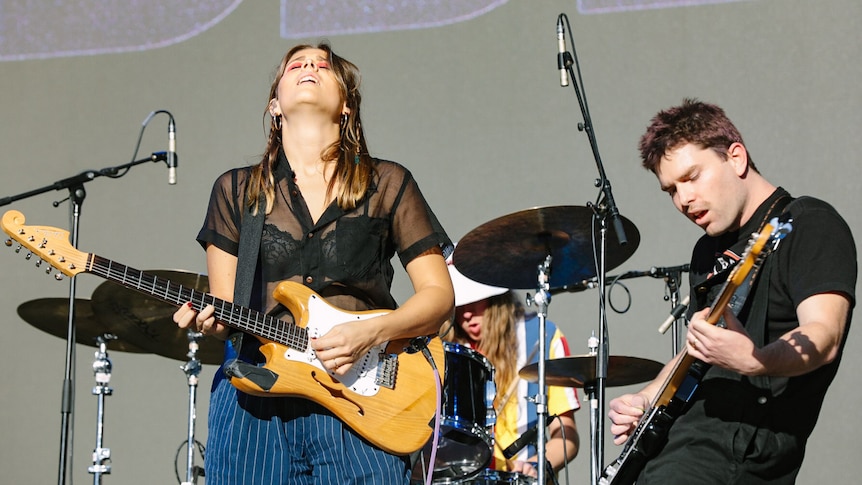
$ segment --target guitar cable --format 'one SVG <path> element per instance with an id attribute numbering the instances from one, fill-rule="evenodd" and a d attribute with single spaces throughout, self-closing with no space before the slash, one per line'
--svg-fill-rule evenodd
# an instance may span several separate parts
<path id="1" fill-rule="evenodd" d="M 436 391 L 436 400 L 434 420 L 434 429 L 431 442 L 431 451 L 428 466 L 422 466 L 426 485 L 431 485 L 433 478 L 434 465 L 436 462 L 437 449 L 439 442 L 441 419 L 441 413 L 442 387 L 439 370 L 427 345 L 430 338 L 429 336 L 421 336 L 411 339 L 404 350 L 408 353 L 412 353 L 421 352 L 425 357 L 431 367 L 433 372 Z M 419 450 L 420 458 L 422 457 L 422 450 Z"/>

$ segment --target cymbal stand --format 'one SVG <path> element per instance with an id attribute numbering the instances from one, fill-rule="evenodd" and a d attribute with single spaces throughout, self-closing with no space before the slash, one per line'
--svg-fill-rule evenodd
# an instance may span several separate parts
<path id="1" fill-rule="evenodd" d="M 536 306 L 538 310 L 539 327 L 538 384 L 538 393 L 534 398 L 537 411 L 537 452 L 538 464 L 537 468 L 538 476 L 537 483 L 542 484 L 547 483 L 545 477 L 547 468 L 545 454 L 547 414 L 548 416 L 547 404 L 545 368 L 546 352 L 546 328 L 547 310 L 551 300 L 550 287 L 550 276 L 552 256 L 548 254 L 543 263 L 538 266 L 537 277 L 538 287 L 534 296 L 527 295 L 526 301 L 528 306 Z"/>
<path id="2" fill-rule="evenodd" d="M 196 391 L 198 383 L 198 376 L 201 370 L 201 362 L 197 358 L 197 354 L 199 347 L 198 341 L 203 338 L 203 334 L 188 329 L 187 334 L 189 343 L 188 362 L 181 366 L 187 377 L 189 391 L 188 406 L 188 426 L 187 447 L 186 480 L 180 485 L 190 485 L 197 483 L 197 479 L 200 474 L 201 468 L 194 466 L 195 432 L 196 408 Z"/>
<path id="3" fill-rule="evenodd" d="M 598 404 L 597 387 L 597 382 L 595 380 L 585 383 L 584 390 L 587 396 L 590 406 L 589 419 L 590 417 L 590 442 L 591 446 L 590 461 L 590 467 L 591 477 L 597 477 L 600 471 L 598 468 L 601 464 L 597 461 L 598 453 L 598 436 L 599 424 L 602 420 L 601 412 L 601 408 Z M 594 333 L 588 340 L 588 355 L 593 356 L 598 356 L 599 340 Z"/>
<path id="4" fill-rule="evenodd" d="M 88 472 L 94 475 L 94 485 L 100 484 L 102 475 L 111 473 L 110 459 L 111 455 L 110 448 L 103 448 L 104 416 L 105 396 L 111 395 L 113 390 L 109 386 L 111 376 L 112 364 L 107 352 L 106 341 L 117 338 L 111 334 L 104 334 L 96 338 L 99 348 L 95 353 L 95 359 L 93 366 L 96 384 L 92 391 L 97 397 L 97 413 L 96 446 L 93 453 L 93 465 L 88 468 Z"/>

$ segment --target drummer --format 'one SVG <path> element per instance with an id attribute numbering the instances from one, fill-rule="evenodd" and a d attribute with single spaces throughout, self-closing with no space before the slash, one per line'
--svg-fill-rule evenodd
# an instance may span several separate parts
<path id="1" fill-rule="evenodd" d="M 538 385 L 519 378 L 518 371 L 525 366 L 539 361 L 539 321 L 536 314 L 526 314 L 515 293 L 508 289 L 485 285 L 468 279 L 455 268 L 450 257 L 448 266 L 455 291 L 455 313 L 453 325 L 443 329 L 442 338 L 473 349 L 485 356 L 495 368 L 495 383 L 497 391 L 494 403 L 497 419 L 494 429 L 495 443 L 491 469 L 538 477 L 535 440 L 512 457 L 511 445 L 523 434 L 534 427 L 538 420 L 536 406 L 526 398 L 538 395 Z M 555 474 L 578 454 L 579 440 L 574 414 L 580 405 L 574 388 L 550 387 L 547 396 L 549 422 L 545 458 Z M 547 359 L 569 357 L 569 348 L 563 333 L 551 322 L 546 320 Z M 505 459 L 504 450 L 510 455 L 512 459 Z"/>

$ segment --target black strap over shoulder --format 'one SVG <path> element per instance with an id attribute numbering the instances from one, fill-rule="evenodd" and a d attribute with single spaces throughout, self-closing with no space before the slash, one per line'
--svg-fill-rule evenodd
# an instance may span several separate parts
<path id="1" fill-rule="evenodd" d="M 770 283 L 775 259 L 768 257 L 763 266 L 759 290 L 753 300 L 747 323 L 746 328 L 753 341 L 758 348 L 767 344 L 768 335 L 767 331 L 768 313 L 768 300 Z M 785 389 L 788 382 L 788 377 L 753 376 L 748 379 L 755 387 L 771 390 L 772 396 L 779 396 Z M 797 198 L 784 203 L 781 212 L 780 220 L 786 222 L 792 217 L 791 210 L 794 202 L 801 199 Z"/>
<path id="2" fill-rule="evenodd" d="M 234 303 L 249 307 L 257 278 L 255 277 L 258 270 L 259 253 L 265 215 L 263 211 L 259 210 L 254 215 L 250 207 L 244 207 L 241 221 L 237 271 L 236 272 L 234 292 Z M 235 171 L 233 178 L 233 192 L 236 202 L 245 206 L 244 201 L 238 200 L 239 194 L 237 183 L 237 176 Z"/>
<path id="3" fill-rule="evenodd" d="M 763 347 L 767 342 L 768 305 L 771 275 L 775 258 L 769 255 L 765 259 L 758 272 L 756 286 L 753 296 L 748 302 L 750 306 L 747 315 L 745 326 L 746 330 L 756 347 Z M 751 384 L 757 388 L 771 391 L 772 396 L 779 396 L 787 386 L 787 378 L 782 378 L 766 376 L 753 376 L 744 378 Z M 779 218 L 785 223 L 790 216 L 790 210 L 795 199 L 786 197 L 782 200 L 777 201 L 772 213 L 780 214 Z M 714 366 L 709 372 L 710 377 L 730 378 L 736 380 L 743 379 L 741 375 Z M 733 309 L 735 314 L 739 314 L 748 296 L 747 292 L 736 301 Z"/>
<path id="4" fill-rule="evenodd" d="M 237 172 L 233 172 L 232 194 L 236 203 L 244 206 L 241 218 L 240 227 L 240 237 L 238 250 L 233 303 L 250 308 L 253 296 L 260 297 L 260 276 L 259 260 L 260 246 L 265 216 L 264 212 L 259 210 L 257 214 L 253 214 L 250 208 L 245 206 L 244 201 L 240 199 L 238 187 Z M 241 376 L 243 372 L 242 366 L 247 365 L 236 359 L 243 351 L 243 332 L 234 330 L 227 339 L 225 373 L 231 376 Z"/>

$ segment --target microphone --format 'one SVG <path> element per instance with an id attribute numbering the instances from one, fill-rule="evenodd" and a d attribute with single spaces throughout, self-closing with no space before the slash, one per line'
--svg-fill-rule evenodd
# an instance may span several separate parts
<path id="1" fill-rule="evenodd" d="M 561 87 L 565 87 L 569 85 L 565 55 L 566 53 L 566 47 L 565 43 L 564 28 L 562 20 L 562 16 L 558 17 L 556 29 L 558 46 L 558 67 L 560 71 L 560 83 Z"/>
<path id="2" fill-rule="evenodd" d="M 660 326 L 658 330 L 662 334 L 666 333 L 667 329 L 671 326 L 672 323 L 680 317 L 687 308 L 690 300 L 690 296 L 686 296 L 679 305 L 673 308 L 668 317 Z"/>
<path id="3" fill-rule="evenodd" d="M 503 455 L 507 460 L 513 457 L 527 445 L 536 441 L 538 433 L 538 428 L 539 424 L 538 421 L 535 425 L 525 432 L 509 446 L 502 451 Z M 550 420 L 556 416 L 548 416 L 547 419 Z"/>
<path id="4" fill-rule="evenodd" d="M 168 169 L 168 183 L 171 185 L 175 185 L 177 180 L 177 175 L 176 175 L 178 163 L 176 152 L 176 135 L 175 124 L 173 116 L 168 113 L 169 117 L 168 134 L 169 138 L 168 145 L 167 157 L 166 161 Z"/>
<path id="5" fill-rule="evenodd" d="M 689 272 L 690 268 L 690 264 L 686 264 L 682 265 L 669 267 L 651 267 L 650 272 L 650 276 L 654 277 L 659 278 L 671 275 L 677 273 L 685 272 Z"/>

